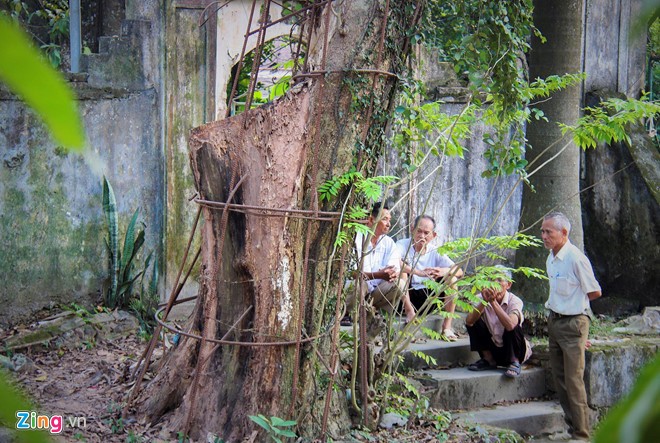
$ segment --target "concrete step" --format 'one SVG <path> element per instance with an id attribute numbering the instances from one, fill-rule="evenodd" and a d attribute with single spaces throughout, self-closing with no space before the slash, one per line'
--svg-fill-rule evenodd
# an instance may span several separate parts
<path id="1" fill-rule="evenodd" d="M 563 417 L 563 413 L 559 403 L 552 401 L 530 401 L 532 402 L 519 403 L 482 408 L 454 414 L 455 418 L 467 424 L 481 424 L 513 430 L 524 436 L 542 436 L 567 430 Z"/>
<path id="2" fill-rule="evenodd" d="M 542 397 L 546 392 L 546 377 L 544 368 L 525 366 L 519 377 L 513 380 L 503 376 L 504 368 L 480 372 L 470 371 L 466 368 L 457 368 L 445 370 L 431 369 L 417 374 L 415 378 L 429 389 L 428 396 L 433 407 L 452 410 L 461 409 L 472 409 L 491 405 L 502 402 L 509 402 Z"/>
<path id="3" fill-rule="evenodd" d="M 454 342 L 450 342 L 438 340 L 419 341 L 415 343 L 411 343 L 403 354 L 404 359 L 403 366 L 416 370 L 426 369 L 430 367 L 439 368 L 445 368 L 457 366 L 463 366 L 475 362 L 479 358 L 478 353 L 470 351 L 469 338 L 461 338 Z M 435 359 L 436 363 L 434 366 L 429 365 L 421 356 L 415 354 L 415 352 L 422 352 L 426 355 Z"/>

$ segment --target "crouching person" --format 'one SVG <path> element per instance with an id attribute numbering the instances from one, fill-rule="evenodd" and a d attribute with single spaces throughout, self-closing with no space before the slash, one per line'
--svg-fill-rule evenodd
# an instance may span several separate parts
<path id="1" fill-rule="evenodd" d="M 510 378 L 515 378 L 521 373 L 521 366 L 531 355 L 531 346 L 525 338 L 522 330 L 523 316 L 523 303 L 521 299 L 508 291 L 511 286 L 511 271 L 501 267 L 502 277 L 497 280 L 499 287 L 495 289 L 489 288 L 482 290 L 480 297 L 489 304 L 478 303 L 473 311 L 469 313 L 466 319 L 466 325 L 470 340 L 471 350 L 478 352 L 481 358 L 476 362 L 468 366 L 468 370 L 479 371 L 494 369 L 498 366 L 507 367 L 504 375 Z"/>

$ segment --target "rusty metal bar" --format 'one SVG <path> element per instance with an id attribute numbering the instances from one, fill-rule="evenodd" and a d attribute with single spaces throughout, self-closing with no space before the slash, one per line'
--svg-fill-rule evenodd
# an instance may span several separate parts
<path id="1" fill-rule="evenodd" d="M 225 118 L 230 117 L 231 107 L 231 103 L 236 92 L 239 78 L 240 74 L 242 68 L 248 41 L 251 26 L 256 6 L 256 0 L 253 0 L 248 22 L 248 24 L 239 60 L 233 82 L 231 91 L 227 100 L 227 108 L 225 114 Z"/>
<path id="2" fill-rule="evenodd" d="M 267 32 L 266 22 L 270 11 L 270 0 L 265 0 L 262 13 L 257 41 L 255 48 L 255 52 L 253 56 L 253 65 L 249 84 L 246 99 L 245 107 L 244 111 L 249 110 L 251 106 L 254 92 L 256 87 L 257 79 L 261 62 L 261 55 Z M 246 41 L 249 37 L 249 33 L 246 38 Z M 247 118 L 245 122 L 247 123 Z"/>

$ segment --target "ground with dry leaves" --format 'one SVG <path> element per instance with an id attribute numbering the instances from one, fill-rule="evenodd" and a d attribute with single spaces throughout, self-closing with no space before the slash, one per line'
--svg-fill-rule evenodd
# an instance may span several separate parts
<path id="1" fill-rule="evenodd" d="M 13 374 L 15 378 L 37 405 L 34 410 L 41 414 L 64 416 L 64 431 L 53 440 L 60 442 L 149 442 L 184 441 L 176 436 L 176 432 L 165 428 L 160 424 L 140 423 L 133 418 L 121 419 L 121 408 L 132 385 L 131 375 L 138 359 L 148 343 L 140 338 L 134 332 L 123 337 L 107 339 L 99 335 L 92 336 L 80 335 L 55 346 L 32 346 L 17 352 L 8 354 L 19 367 Z M 447 430 L 439 431 L 430 422 L 415 424 L 408 429 L 402 428 L 374 433 L 354 431 L 342 441 L 348 442 L 466 442 L 489 441 L 473 431 L 469 431 L 452 424 Z M 70 421 L 75 422 L 78 418 L 82 419 L 71 427 Z M 155 353 L 154 358 L 158 358 L 162 350 Z M 1 434 L 0 441 L 4 441 Z"/>

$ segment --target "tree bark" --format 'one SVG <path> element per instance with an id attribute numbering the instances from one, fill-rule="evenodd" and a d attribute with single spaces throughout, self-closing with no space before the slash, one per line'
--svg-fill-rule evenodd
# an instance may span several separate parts
<path id="1" fill-rule="evenodd" d="M 222 208 L 204 207 L 200 287 L 197 303 L 186 330 L 202 336 L 204 340 L 185 338 L 165 356 L 162 368 L 140 396 L 136 405 L 139 412 L 155 420 L 167 414 L 171 430 L 185 432 L 197 440 L 211 432 L 230 442 L 249 438 L 257 428 L 247 417 L 258 414 L 298 420 L 300 433 L 318 435 L 325 390 L 316 386 L 331 358 L 330 339 L 337 295 L 344 283 L 336 278 L 344 264 L 331 254 L 339 220 L 323 221 L 296 218 L 298 212 L 279 213 L 250 209 L 245 206 L 294 210 L 317 208 L 317 188 L 326 178 L 347 171 L 354 160 L 356 142 L 364 143 L 367 152 L 377 153 L 383 148 L 381 135 L 388 120 L 372 117 L 377 113 L 382 117 L 393 101 L 397 77 L 354 71 L 358 69 L 401 70 L 407 49 L 406 32 L 414 23 L 421 9 L 398 6 L 387 15 L 379 1 L 337 1 L 317 16 L 309 46 L 309 71 L 326 70 L 326 76 L 316 76 L 276 102 L 193 130 L 189 144 L 196 186 L 202 200 L 246 205 L 224 213 Z M 290 342 L 320 335 L 300 347 L 290 344 L 263 346 L 255 343 Z M 379 44 L 385 16 L 389 21 L 385 45 Z M 344 418 L 347 410 L 343 393 L 332 400 L 336 404 L 343 404 Z M 356 99 L 370 99 L 373 106 L 356 107 Z M 218 344 L 211 341 L 225 336 L 235 344 Z M 326 210 L 338 209 L 341 202 L 333 202 Z M 358 80 L 364 84 L 359 91 L 352 87 Z M 383 47 L 381 56 L 374 49 Z"/>
<path id="2" fill-rule="evenodd" d="M 527 137 L 531 147 L 525 156 L 530 163 L 534 162 L 532 170 L 556 155 L 558 156 L 530 178 L 532 188 L 524 187 L 519 230 L 532 229 L 529 233 L 540 236 L 540 219 L 551 210 L 563 211 L 571 221 L 572 227 L 570 235 L 571 240 L 579 249 L 583 247 L 581 207 L 579 194 L 580 150 L 572 141 L 569 134 L 563 137 L 557 123 L 575 124 L 580 115 L 582 100 L 582 86 L 575 86 L 551 95 L 551 99 L 537 105 L 545 114 L 549 121 L 532 121 L 527 130 Z M 583 69 L 583 55 L 584 5 L 582 1 L 560 0 L 551 2 L 534 1 L 534 23 L 548 40 L 544 44 L 534 35 L 529 57 L 530 79 L 544 78 L 550 75 L 562 75 L 566 73 L 580 73 Z M 521 277 L 516 284 L 518 290 L 529 302 L 542 302 L 547 299 L 548 289 L 547 282 Z M 548 251 L 541 248 L 527 248 L 516 251 L 516 266 L 531 266 L 545 269 L 545 261 Z"/>

